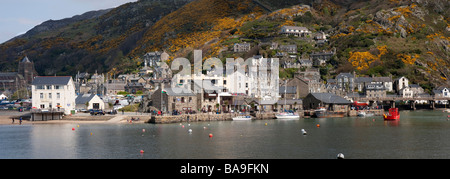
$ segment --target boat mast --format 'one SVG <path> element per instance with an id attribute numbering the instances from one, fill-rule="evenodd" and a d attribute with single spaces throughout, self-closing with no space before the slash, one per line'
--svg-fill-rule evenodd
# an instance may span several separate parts
<path id="1" fill-rule="evenodd" d="M 284 110 L 287 111 L 285 110 L 286 106 L 286 99 L 287 85 L 287 80 L 285 80 L 285 94 L 284 98 L 285 98 Z"/>

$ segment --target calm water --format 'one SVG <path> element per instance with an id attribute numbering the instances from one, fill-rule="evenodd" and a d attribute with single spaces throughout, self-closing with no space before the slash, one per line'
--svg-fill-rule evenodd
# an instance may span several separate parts
<path id="1" fill-rule="evenodd" d="M 184 128 L 179 124 L 166 124 L 162 125 L 146 124 L 79 124 L 53 124 L 0 126 L 0 158 L 109 158 L 192 159 L 201 158 L 216 159 L 247 159 L 279 159 L 301 159 L 305 158 L 334 159 L 338 153 L 344 153 L 346 158 L 450 158 L 450 121 L 446 120 L 449 114 L 436 111 L 426 111 L 410 112 L 406 111 L 401 113 L 401 118 L 399 122 L 388 122 L 383 120 L 381 116 L 361 118 L 302 119 L 294 121 L 267 120 L 249 121 L 241 121 L 205 122 L 193 123 L 189 127 L 186 122 Z M 301 129 L 305 129 L 309 135 L 302 136 Z M 193 130 L 192 134 L 187 133 L 189 128 Z M 141 155 L 140 150 L 146 152 Z M 320 128 L 315 126 L 320 123 Z M 209 138 L 211 132 L 213 137 Z"/>

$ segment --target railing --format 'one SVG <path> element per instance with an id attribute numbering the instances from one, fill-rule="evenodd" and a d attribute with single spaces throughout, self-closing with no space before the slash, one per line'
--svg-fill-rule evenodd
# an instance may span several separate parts
<path id="1" fill-rule="evenodd" d="M 384 97 L 369 97 L 361 95 L 360 96 L 356 96 L 350 97 L 348 98 L 351 98 L 359 100 L 376 100 L 383 101 L 394 100 L 392 101 L 399 100 L 434 100 L 432 101 L 441 100 L 450 100 L 450 98 L 435 96 L 430 96 L 432 95 L 426 96 L 421 96 L 415 95 L 411 97 L 406 97 L 408 96 L 403 97 L 402 95 L 387 95 Z"/>
<path id="2" fill-rule="evenodd" d="M 65 112 L 65 109 L 63 108 L 54 108 L 50 109 L 46 108 L 42 109 L 38 109 L 34 108 L 35 109 L 31 109 L 31 113 L 52 113 L 63 112 L 61 113 Z"/>

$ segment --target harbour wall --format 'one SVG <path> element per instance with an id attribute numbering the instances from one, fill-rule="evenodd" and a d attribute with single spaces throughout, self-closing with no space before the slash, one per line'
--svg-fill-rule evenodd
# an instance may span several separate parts
<path id="1" fill-rule="evenodd" d="M 214 113 L 202 113 L 198 114 L 186 114 L 176 115 L 152 116 L 148 123 L 161 124 L 175 123 L 188 122 L 193 122 L 212 121 L 228 121 L 233 119 L 231 118 L 238 116 L 238 114 L 234 113 L 212 114 Z M 252 117 L 257 120 L 268 119 L 274 119 L 275 117 L 275 113 L 255 113 L 257 114 L 252 114 Z"/>

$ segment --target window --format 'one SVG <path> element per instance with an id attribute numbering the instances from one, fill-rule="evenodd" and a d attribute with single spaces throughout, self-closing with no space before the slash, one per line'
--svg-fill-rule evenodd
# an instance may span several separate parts
<path id="1" fill-rule="evenodd" d="M 183 97 L 181 97 L 181 103 L 184 103 L 185 102 L 185 98 Z"/>
<path id="2" fill-rule="evenodd" d="M 46 85 L 46 89 L 49 90 L 53 89 L 52 88 L 52 86 L 50 85 Z"/>
<path id="3" fill-rule="evenodd" d="M 55 89 L 63 89 L 62 86 L 58 85 L 55 85 Z"/>
<path id="4" fill-rule="evenodd" d="M 52 99 L 52 93 L 49 93 L 48 95 L 49 99 Z"/>
<path id="5" fill-rule="evenodd" d="M 44 85 L 38 85 L 37 84 L 36 89 L 45 89 Z"/>
<path id="6" fill-rule="evenodd" d="M 43 93 L 40 93 L 40 99 L 43 99 L 44 97 Z"/>
<path id="7" fill-rule="evenodd" d="M 45 107 L 45 104 L 41 104 L 40 107 L 42 109 L 46 108 Z M 41 92 L 41 94 L 42 94 L 42 93 Z"/>
<path id="8" fill-rule="evenodd" d="M 60 93 L 56 93 L 57 97 L 57 99 L 60 99 Z"/>

